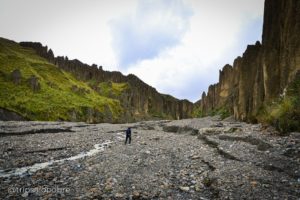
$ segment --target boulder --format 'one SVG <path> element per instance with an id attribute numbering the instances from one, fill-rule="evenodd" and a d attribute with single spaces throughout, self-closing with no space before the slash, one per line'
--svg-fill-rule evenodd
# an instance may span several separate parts
<path id="1" fill-rule="evenodd" d="M 36 92 L 40 91 L 41 87 L 37 77 L 33 75 L 28 79 L 28 81 L 29 85 L 32 90 L 32 91 Z"/>
<path id="2" fill-rule="evenodd" d="M 0 108 L 0 121 L 26 121 L 27 119 L 20 115 L 12 111 L 2 108 Z"/>
<path id="3" fill-rule="evenodd" d="M 15 69 L 11 74 L 11 78 L 13 82 L 13 83 L 17 85 L 21 83 L 22 76 L 20 70 L 19 69 Z"/>

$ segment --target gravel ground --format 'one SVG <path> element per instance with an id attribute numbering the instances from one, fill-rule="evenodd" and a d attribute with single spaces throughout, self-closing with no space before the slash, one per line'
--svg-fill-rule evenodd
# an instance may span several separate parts
<path id="1" fill-rule="evenodd" d="M 0 122 L 0 199 L 128 199 L 255 199 L 300 199 L 300 133 L 292 133 L 287 136 L 277 136 L 276 131 L 269 127 L 263 127 L 258 124 L 253 125 L 234 121 L 230 119 L 221 121 L 216 118 L 208 118 L 170 121 L 149 121 L 130 124 L 93 124 L 62 122 Z M 128 126 L 133 128 L 132 142 L 129 146 L 124 144 L 125 131 Z"/>

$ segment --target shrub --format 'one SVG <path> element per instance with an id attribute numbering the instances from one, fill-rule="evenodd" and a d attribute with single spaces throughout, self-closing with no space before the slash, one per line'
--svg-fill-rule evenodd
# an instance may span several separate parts
<path id="1" fill-rule="evenodd" d="M 203 112 L 200 106 L 199 107 L 195 107 L 193 110 L 193 117 L 200 118 L 205 116 L 203 113 Z"/>
<path id="2" fill-rule="evenodd" d="M 264 122 L 273 125 L 281 134 L 285 134 L 289 132 L 300 131 L 300 73 L 298 72 L 295 78 L 289 85 L 286 90 L 286 94 L 281 97 L 274 102 L 268 104 L 261 108 L 259 114 L 258 118 L 260 122 Z"/>

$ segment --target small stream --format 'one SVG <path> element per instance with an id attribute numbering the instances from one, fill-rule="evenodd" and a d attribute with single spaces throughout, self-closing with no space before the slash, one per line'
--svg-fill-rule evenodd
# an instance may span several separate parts
<path id="1" fill-rule="evenodd" d="M 92 156 L 100 152 L 103 152 L 109 145 L 113 143 L 112 141 L 108 140 L 106 140 L 106 141 L 100 144 L 96 144 L 95 143 L 94 148 L 87 152 L 83 152 L 78 154 L 74 156 L 68 157 L 63 159 L 55 160 L 51 160 L 47 162 L 41 163 L 37 163 L 33 165 L 19 168 L 17 168 L 10 170 L 0 170 L 0 177 L 4 177 L 19 176 L 23 176 L 27 174 L 31 175 L 32 174 L 39 170 L 43 169 L 52 165 L 56 163 L 62 163 L 66 161 L 71 161 L 83 158 L 89 156 L 87 157 Z M 120 136 L 117 136 L 118 141 L 119 140 L 121 139 Z"/>

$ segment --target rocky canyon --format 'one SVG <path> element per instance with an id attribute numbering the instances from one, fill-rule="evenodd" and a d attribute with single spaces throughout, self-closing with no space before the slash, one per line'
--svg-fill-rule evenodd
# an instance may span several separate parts
<path id="1" fill-rule="evenodd" d="M 266 105 L 270 104 L 286 94 L 290 84 L 294 81 L 299 81 L 300 65 L 300 2 L 296 0 L 289 0 L 285 1 L 275 0 L 265 0 L 265 6 L 263 28 L 262 39 L 262 43 L 258 42 L 254 45 L 249 45 L 243 55 L 235 59 L 233 65 L 225 65 L 219 75 L 219 82 L 210 86 L 207 93 L 204 92 L 201 99 L 195 104 L 201 108 L 204 115 L 206 115 L 213 110 L 217 110 L 222 108 L 233 114 L 236 119 L 250 121 L 259 121 L 258 115 L 262 108 Z M 299 95 L 299 88 L 294 88 L 295 96 Z"/>

